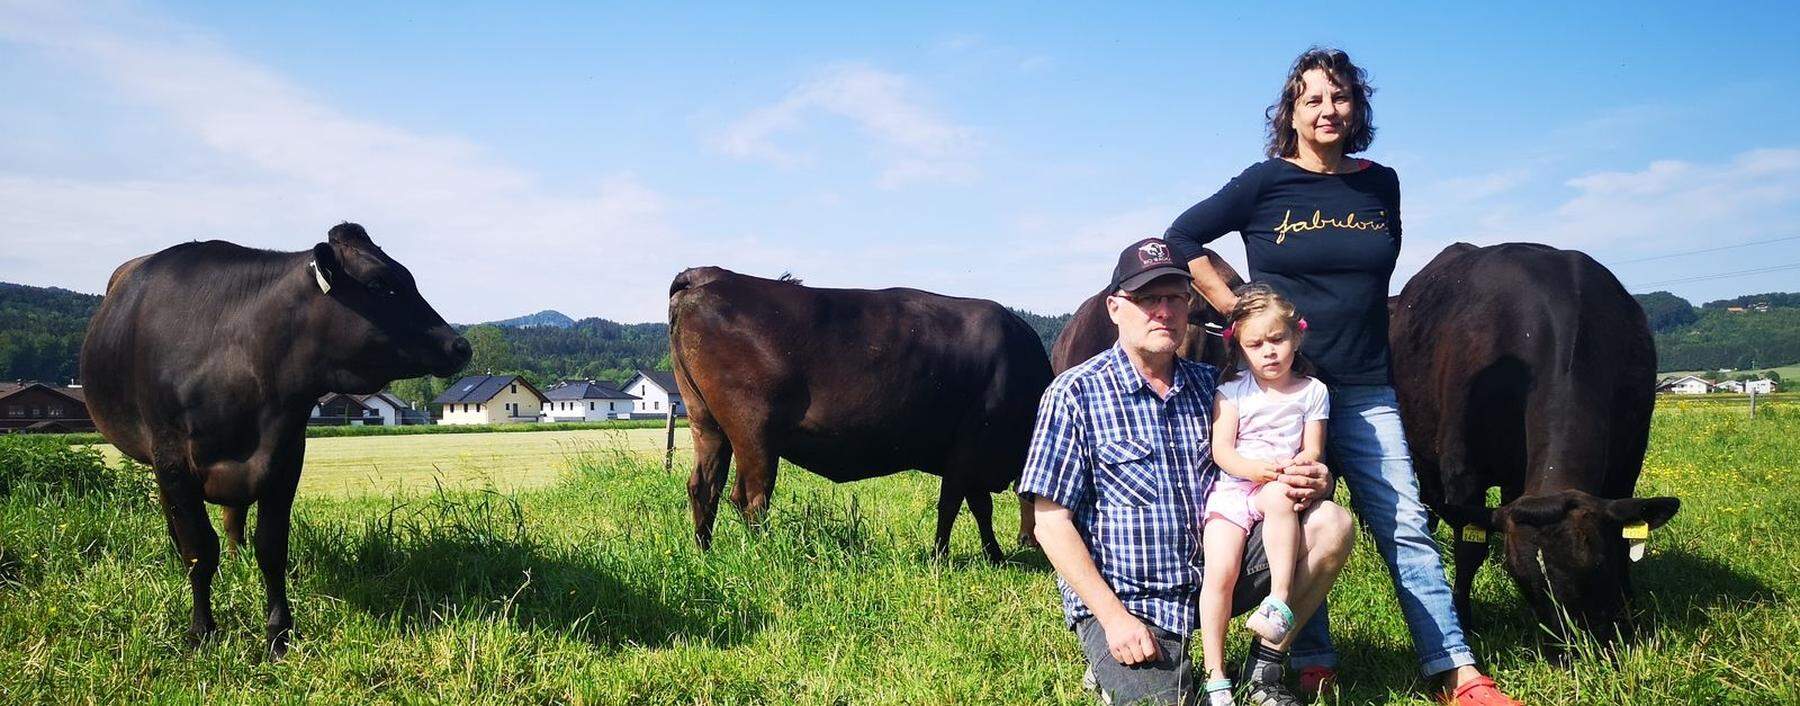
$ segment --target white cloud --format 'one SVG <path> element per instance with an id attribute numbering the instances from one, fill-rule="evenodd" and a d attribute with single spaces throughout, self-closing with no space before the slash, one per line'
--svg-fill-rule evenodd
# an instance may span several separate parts
<path id="1" fill-rule="evenodd" d="M 1423 188 L 1419 208 L 1409 196 L 1406 225 L 1408 245 L 1394 279 L 1396 287 L 1446 245 L 1459 240 L 1483 245 L 1504 242 L 1538 242 L 1587 252 L 1603 259 L 1625 259 L 1783 235 L 1781 215 L 1800 209 L 1800 148 L 1770 148 L 1746 151 L 1724 162 L 1709 163 L 1674 160 L 1657 160 L 1637 169 L 1592 172 L 1561 181 L 1563 193 L 1521 195 L 1516 192 L 1533 181 L 1549 179 L 1542 168 L 1515 169 L 1443 182 Z M 1685 263 L 1673 260 L 1617 273 L 1628 284 L 1684 271 Z"/>
<path id="2" fill-rule="evenodd" d="M 664 314 L 661 296 L 689 247 L 665 220 L 670 201 L 625 170 L 617 170 L 576 193 L 555 192 L 462 139 L 413 133 L 340 111 L 268 69 L 239 57 L 196 30 L 118 7 L 86 9 L 71 4 L 0 4 L 0 41 L 25 47 L 72 70 L 72 76 L 97 78 L 188 142 L 210 148 L 205 173 L 174 177 L 80 179 L 0 169 L 0 231 L 10 234 L 0 265 L 2 278 L 98 291 L 113 267 L 130 257 L 196 238 L 222 237 L 254 246 L 299 251 L 339 220 L 361 221 L 384 247 L 414 270 L 427 297 L 452 321 L 473 321 L 515 315 L 552 299 L 575 315 L 595 314 L 628 320 L 660 319 Z M 605 278 L 570 279 L 545 290 L 543 265 L 604 261 Z M 82 243 L 80 256 L 71 256 L 70 241 Z M 101 116 L 104 120 L 137 120 L 139 116 Z M 618 291 L 653 293 L 620 299 Z M 134 147 L 154 155 L 158 144 Z"/>
<path id="3" fill-rule="evenodd" d="M 809 126 L 821 114 L 849 119 L 868 140 L 873 158 L 885 165 L 875 182 L 884 188 L 893 188 L 917 181 L 940 179 L 960 182 L 972 179 L 976 171 L 969 158 L 976 145 L 973 129 L 953 124 L 920 102 L 911 81 L 907 77 L 858 64 L 844 64 L 827 69 L 773 104 L 753 110 L 724 129 L 715 141 L 716 147 L 729 156 L 766 162 L 789 169 L 816 163 L 817 157 L 777 144 L 777 138 Z"/>

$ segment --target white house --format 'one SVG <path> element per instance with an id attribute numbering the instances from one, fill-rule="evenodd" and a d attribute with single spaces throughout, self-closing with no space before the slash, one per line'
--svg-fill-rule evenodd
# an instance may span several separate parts
<path id="1" fill-rule="evenodd" d="M 610 384 L 591 380 L 565 380 L 545 391 L 545 395 L 548 399 L 543 413 L 546 422 L 591 421 L 631 418 L 634 405 L 638 398 L 614 388 Z"/>
<path id="2" fill-rule="evenodd" d="M 448 388 L 433 401 L 442 406 L 443 414 L 437 423 L 441 425 L 521 423 L 538 421 L 549 399 L 523 378 L 515 375 L 476 375 L 463 378 Z"/>
<path id="3" fill-rule="evenodd" d="M 1713 390 L 1713 385 L 1705 380 L 1693 375 L 1688 375 L 1678 378 L 1673 378 L 1662 381 L 1656 387 L 1656 392 L 1661 393 L 1686 394 L 1704 394 Z"/>
<path id="4" fill-rule="evenodd" d="M 1718 382 L 1714 386 L 1713 392 L 1720 392 L 1741 393 L 1745 392 L 1745 384 L 1743 381 L 1731 380 Z"/>
<path id="5" fill-rule="evenodd" d="M 1757 394 L 1771 394 L 1775 392 L 1776 384 L 1774 380 L 1764 378 L 1755 380 L 1746 381 L 1743 383 L 1746 392 L 1753 392 Z"/>
<path id="6" fill-rule="evenodd" d="M 330 393 L 321 396 L 312 410 L 310 424 L 388 425 L 426 423 L 421 420 L 423 413 L 413 409 L 406 403 L 386 391 L 370 395 L 358 395 Z"/>
<path id="7" fill-rule="evenodd" d="M 665 417 L 672 408 L 676 417 L 686 417 L 686 410 L 681 399 L 681 394 L 672 373 L 655 371 L 648 371 L 640 369 L 619 388 L 626 393 L 638 398 L 633 407 L 634 416 L 642 418 Z"/>

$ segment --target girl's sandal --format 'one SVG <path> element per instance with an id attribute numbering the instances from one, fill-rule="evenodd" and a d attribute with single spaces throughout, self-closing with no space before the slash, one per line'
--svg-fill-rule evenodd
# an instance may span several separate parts
<path id="1" fill-rule="evenodd" d="M 1456 706 L 1523 706 L 1522 702 L 1512 699 L 1498 689 L 1494 681 L 1486 676 L 1478 676 L 1452 691 L 1447 690 L 1440 694 L 1440 703 Z"/>
<path id="2" fill-rule="evenodd" d="M 1267 644 L 1274 645 L 1283 641 L 1293 626 L 1294 617 L 1290 608 L 1281 601 L 1271 596 L 1267 596 L 1246 621 L 1246 626 Z"/>

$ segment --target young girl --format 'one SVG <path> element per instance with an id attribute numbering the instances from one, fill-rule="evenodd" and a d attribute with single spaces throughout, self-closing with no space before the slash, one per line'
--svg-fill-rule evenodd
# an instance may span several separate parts
<path id="1" fill-rule="evenodd" d="M 1233 359 L 1217 392 L 1212 442 L 1213 458 L 1223 471 L 1210 492 L 1201 521 L 1205 564 L 1200 602 L 1204 665 L 1209 674 L 1206 689 L 1210 705 L 1232 704 L 1231 682 L 1222 668 L 1226 628 L 1231 615 L 1232 596 L 1248 535 L 1255 523 L 1263 522 L 1263 540 L 1270 571 L 1271 593 L 1250 616 L 1246 626 L 1272 648 L 1298 627 L 1287 603 L 1301 543 L 1299 512 L 1278 477 L 1290 464 L 1318 462 L 1322 454 L 1329 403 L 1325 384 L 1306 375 L 1305 362 L 1296 360 L 1295 353 L 1307 327 L 1291 303 L 1265 284 L 1252 284 L 1241 288 L 1224 335 Z"/>

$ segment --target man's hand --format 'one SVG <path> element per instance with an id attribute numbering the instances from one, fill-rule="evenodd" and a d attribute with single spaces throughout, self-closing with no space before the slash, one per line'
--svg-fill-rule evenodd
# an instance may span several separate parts
<path id="1" fill-rule="evenodd" d="M 1114 659 L 1123 665 L 1129 666 L 1152 661 L 1161 658 L 1159 646 L 1149 629 L 1142 621 L 1129 613 L 1109 621 L 1103 621 L 1101 625 L 1107 639 L 1110 652 Z"/>
<path id="2" fill-rule="evenodd" d="M 1331 477 L 1328 469 L 1324 464 L 1316 462 L 1299 462 L 1288 466 L 1278 479 L 1290 487 L 1288 497 L 1295 502 L 1295 511 L 1302 511 L 1319 500 L 1330 497 L 1333 489 Z"/>

